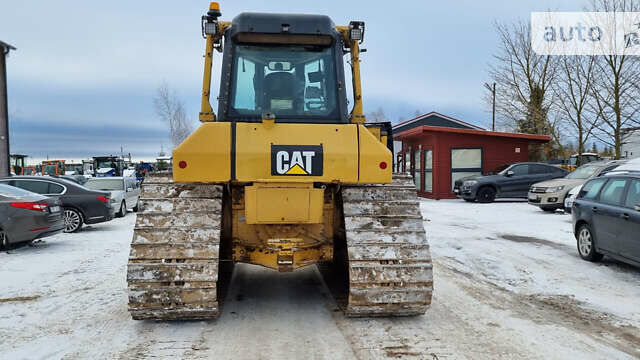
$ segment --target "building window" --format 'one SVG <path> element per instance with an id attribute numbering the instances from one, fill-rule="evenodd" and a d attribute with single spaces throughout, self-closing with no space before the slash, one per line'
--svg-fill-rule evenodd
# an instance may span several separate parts
<path id="1" fill-rule="evenodd" d="M 433 164 L 432 155 L 432 150 L 424 150 L 424 191 L 429 193 L 433 192 L 433 177 L 432 168 Z"/>
<path id="2" fill-rule="evenodd" d="M 420 149 L 416 149 L 415 151 L 414 149 L 414 183 L 415 185 L 417 190 L 422 190 L 421 185 L 421 165 L 420 156 L 421 152 Z"/>
<path id="3" fill-rule="evenodd" d="M 482 175 L 482 148 L 471 148 L 467 149 L 451 149 L 451 188 L 453 191 L 455 181 L 462 178 L 470 176 L 477 176 Z"/>
<path id="4" fill-rule="evenodd" d="M 408 149 L 405 153 L 404 158 L 404 172 L 406 172 L 410 173 L 411 171 L 411 151 L 409 147 Z"/>

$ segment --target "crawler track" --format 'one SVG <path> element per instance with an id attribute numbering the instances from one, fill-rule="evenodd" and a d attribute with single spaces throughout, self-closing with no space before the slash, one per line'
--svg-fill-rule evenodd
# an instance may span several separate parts
<path id="1" fill-rule="evenodd" d="M 129 310 L 133 319 L 176 320 L 210 319 L 218 316 L 220 309 L 220 291 L 218 282 L 222 213 L 223 186 L 207 184 L 174 184 L 170 175 L 151 175 L 144 181 L 141 197 L 141 209 L 137 216 L 130 253 L 127 274 L 129 297 Z"/>
<path id="2" fill-rule="evenodd" d="M 348 290 L 343 286 L 332 286 L 338 302 L 347 316 L 407 316 L 424 314 L 431 302 L 433 286 L 432 263 L 416 192 L 411 177 L 407 175 L 394 175 L 392 184 L 382 185 L 344 186 L 342 190 L 342 200 L 346 245 L 346 256 L 348 263 Z"/>

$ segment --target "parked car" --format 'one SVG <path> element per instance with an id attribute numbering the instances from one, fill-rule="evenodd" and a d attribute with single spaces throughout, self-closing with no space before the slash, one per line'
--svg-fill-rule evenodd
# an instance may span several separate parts
<path id="1" fill-rule="evenodd" d="M 118 209 L 116 216 L 121 217 L 125 216 L 127 210 L 138 211 L 138 206 L 141 190 L 136 178 L 137 177 L 116 177 L 94 178 L 88 179 L 84 186 L 91 189 L 97 190 L 110 191 L 112 202 L 114 208 Z"/>
<path id="2" fill-rule="evenodd" d="M 5 184 L 13 186 L 39 194 L 59 199 L 63 208 L 63 218 L 65 225 L 64 232 L 75 232 L 81 229 L 83 224 L 92 224 L 99 223 L 111 220 L 114 215 L 114 210 L 110 202 L 110 196 L 109 192 L 91 190 L 74 182 L 60 178 L 47 176 L 42 177 L 38 176 L 15 176 L 0 179 L 0 184 Z"/>
<path id="3" fill-rule="evenodd" d="M 581 166 L 574 171 L 568 174 L 563 178 L 550 180 L 534 184 L 529 190 L 528 197 L 529 204 L 540 207 L 543 211 L 552 212 L 565 207 L 565 200 L 570 190 L 582 184 L 587 180 L 612 170 L 621 165 L 624 161 L 617 161 L 592 162 Z"/>
<path id="4" fill-rule="evenodd" d="M 0 248 L 6 248 L 11 244 L 27 242 L 59 233 L 64 229 L 64 225 L 62 217 L 62 210 L 59 199 L 49 198 L 41 195 L 4 184 L 0 184 Z"/>
<path id="5" fill-rule="evenodd" d="M 469 202 L 476 201 L 483 203 L 493 202 L 497 198 L 527 198 L 527 194 L 529 189 L 532 184 L 546 180 L 564 177 L 568 171 L 546 164 L 530 162 L 523 163 L 516 163 L 511 165 L 505 169 L 494 175 L 466 178 L 457 192 L 458 196 Z"/>
<path id="6" fill-rule="evenodd" d="M 577 242 L 578 253 L 583 259 L 594 262 L 600 260 L 605 255 L 640 267 L 640 173 L 614 175 L 610 174 L 590 180 L 584 184 L 573 205 L 572 214 L 574 232 Z"/>

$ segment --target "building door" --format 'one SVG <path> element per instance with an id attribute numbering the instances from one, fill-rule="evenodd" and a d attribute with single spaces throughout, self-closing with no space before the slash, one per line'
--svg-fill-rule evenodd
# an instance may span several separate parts
<path id="1" fill-rule="evenodd" d="M 450 191 L 453 192 L 455 181 L 464 177 L 477 176 L 482 175 L 482 148 L 469 148 L 465 149 L 451 149 L 451 178 Z"/>
<path id="2" fill-rule="evenodd" d="M 433 153 L 431 149 L 427 149 L 429 150 L 424 150 L 424 192 L 433 193 Z"/>

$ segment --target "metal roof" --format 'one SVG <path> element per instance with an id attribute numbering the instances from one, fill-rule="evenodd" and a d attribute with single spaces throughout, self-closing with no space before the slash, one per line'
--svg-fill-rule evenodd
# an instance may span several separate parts
<path id="1" fill-rule="evenodd" d="M 421 135 L 422 133 L 429 132 L 437 132 L 452 133 L 497 137 L 528 140 L 535 142 L 543 142 L 543 143 L 551 141 L 551 137 L 543 135 L 539 135 L 518 133 L 512 133 L 489 131 L 484 130 L 452 128 L 422 125 L 396 134 L 393 134 L 394 140 L 399 140 L 403 138 L 407 138 Z"/>
<path id="2" fill-rule="evenodd" d="M 414 123 L 431 116 L 435 116 L 452 122 L 460 125 L 464 128 L 480 130 L 485 130 L 485 129 L 467 122 L 433 111 L 428 113 L 421 115 L 397 124 L 392 127 L 394 131 L 400 128 L 406 128 L 405 131 L 413 127 L 408 125 Z M 419 124 L 415 127 L 420 126 Z"/>

